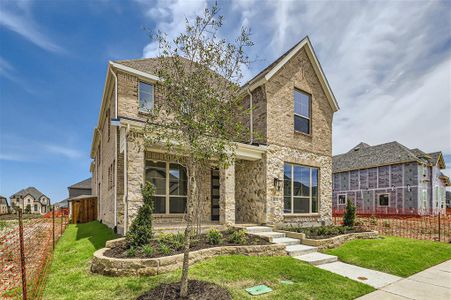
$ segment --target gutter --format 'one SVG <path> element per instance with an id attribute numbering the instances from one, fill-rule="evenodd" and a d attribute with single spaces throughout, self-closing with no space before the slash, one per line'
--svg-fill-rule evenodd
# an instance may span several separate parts
<path id="1" fill-rule="evenodd" d="M 115 151 L 114 158 L 115 156 L 114 163 L 114 179 L 115 183 L 114 188 L 114 227 L 117 232 L 117 163 L 118 159 L 117 150 L 117 137 L 118 135 L 117 126 L 114 141 L 114 147 Z M 115 114 L 115 120 L 117 119 L 118 111 L 118 83 L 117 76 L 114 72 L 112 68 L 110 68 L 110 70 L 115 80 L 115 111 L 114 116 Z M 108 122 L 111 122 L 111 120 L 108 120 Z M 108 124 L 108 127 L 112 125 Z"/>
<path id="2" fill-rule="evenodd" d="M 124 236 L 128 231 L 128 162 L 128 134 L 130 129 L 130 125 L 128 123 L 127 126 L 125 130 L 125 134 L 124 157 L 124 230 Z"/>

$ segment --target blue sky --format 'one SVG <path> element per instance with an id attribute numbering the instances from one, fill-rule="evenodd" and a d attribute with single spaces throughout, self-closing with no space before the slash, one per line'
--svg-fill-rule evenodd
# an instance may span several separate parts
<path id="1" fill-rule="evenodd" d="M 93 128 L 96 124 L 108 60 L 148 57 L 156 53 L 155 44 L 151 43 L 144 28 L 166 31 L 172 38 L 183 29 L 185 17 L 192 17 L 205 7 L 207 1 L 67 1 L 0 0 L 0 194 L 8 196 L 26 186 L 35 186 L 57 202 L 68 196 L 66 187 L 89 176 L 89 154 Z M 451 167 L 451 11 L 449 3 L 437 1 L 384 2 L 330 1 L 315 2 L 291 1 L 233 1 L 221 4 L 221 13 L 225 16 L 224 37 L 234 37 L 241 25 L 251 26 L 255 45 L 249 54 L 259 60 L 244 73 L 249 78 L 275 59 L 303 37 L 309 35 L 341 107 L 334 120 L 334 154 L 346 151 L 360 141 L 375 144 L 397 140 L 409 147 L 416 147 L 429 151 L 442 150 L 446 155 L 447 164 Z"/>

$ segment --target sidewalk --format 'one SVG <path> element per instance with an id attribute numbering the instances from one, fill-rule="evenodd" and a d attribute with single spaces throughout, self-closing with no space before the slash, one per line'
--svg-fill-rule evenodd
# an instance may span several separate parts
<path id="1" fill-rule="evenodd" d="M 442 299 L 447 300 L 451 299 L 451 259 L 445 262 L 403 279 L 390 284 L 376 291 L 359 298 L 361 300 L 368 300 L 385 299 L 389 300 L 416 299 L 438 300 Z"/>

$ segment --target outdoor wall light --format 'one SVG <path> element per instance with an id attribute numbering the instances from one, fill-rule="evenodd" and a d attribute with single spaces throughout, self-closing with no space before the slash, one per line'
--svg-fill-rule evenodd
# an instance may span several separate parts
<path id="1" fill-rule="evenodd" d="M 392 190 L 394 193 L 395 189 L 395 186 L 393 184 L 392 186 Z"/>
<path id="2" fill-rule="evenodd" d="M 274 178 L 274 187 L 279 191 L 280 191 L 281 185 L 281 180 L 277 178 Z"/>
<path id="3" fill-rule="evenodd" d="M 410 184 L 407 184 L 407 189 L 410 193 L 411 190 L 411 188 Z"/>

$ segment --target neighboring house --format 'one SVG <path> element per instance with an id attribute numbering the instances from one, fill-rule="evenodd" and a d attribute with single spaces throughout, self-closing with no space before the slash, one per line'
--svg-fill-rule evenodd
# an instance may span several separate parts
<path id="1" fill-rule="evenodd" d="M 30 187 L 21 190 L 10 197 L 11 203 L 11 208 L 19 207 L 25 210 L 28 205 L 30 205 L 31 213 L 38 213 L 43 214 L 50 211 L 50 199 L 45 195 L 34 187 Z"/>
<path id="2" fill-rule="evenodd" d="M 9 213 L 9 207 L 8 202 L 6 197 L 0 195 L 0 215 L 7 214 Z"/>
<path id="3" fill-rule="evenodd" d="M 242 90 L 245 107 L 253 103 L 247 119 L 241 120 L 258 138 L 237 142 L 236 162 L 226 169 L 216 169 L 214 164 L 199 175 L 201 202 L 200 214 L 203 224 L 266 223 L 270 224 L 295 223 L 307 226 L 331 223 L 332 207 L 332 117 L 339 108 L 307 36 L 243 86 Z M 156 187 L 154 223 L 159 224 L 176 224 L 182 222 L 186 207 L 187 191 L 187 180 L 185 167 L 176 163 L 174 157 L 163 151 L 159 146 L 142 148 L 142 132 L 146 119 L 144 108 L 158 106 L 159 101 L 164 101 L 156 72 L 157 58 L 141 59 L 109 62 L 98 122 L 94 132 L 91 150 L 92 193 L 98 197 L 98 218 L 111 227 L 116 227 L 119 233 L 124 233 L 142 204 L 141 185 L 147 180 L 152 181 Z"/>
<path id="4" fill-rule="evenodd" d="M 431 213 L 443 213 L 445 209 L 445 195 L 446 187 L 450 185 L 449 178 L 441 172 L 446 166 L 441 152 L 426 153 L 418 149 L 410 149 L 397 142 L 392 142 L 374 146 L 363 143 L 359 144 L 346 153 L 334 156 L 333 161 L 333 206 L 335 210 L 344 210 L 347 201 L 352 201 L 360 212 L 370 213 L 374 212 L 407 214 L 412 213 L 426 214 Z"/>
<path id="5" fill-rule="evenodd" d="M 89 178 L 74 184 L 68 187 L 69 199 L 75 197 L 83 195 L 92 195 L 91 178 Z"/>

